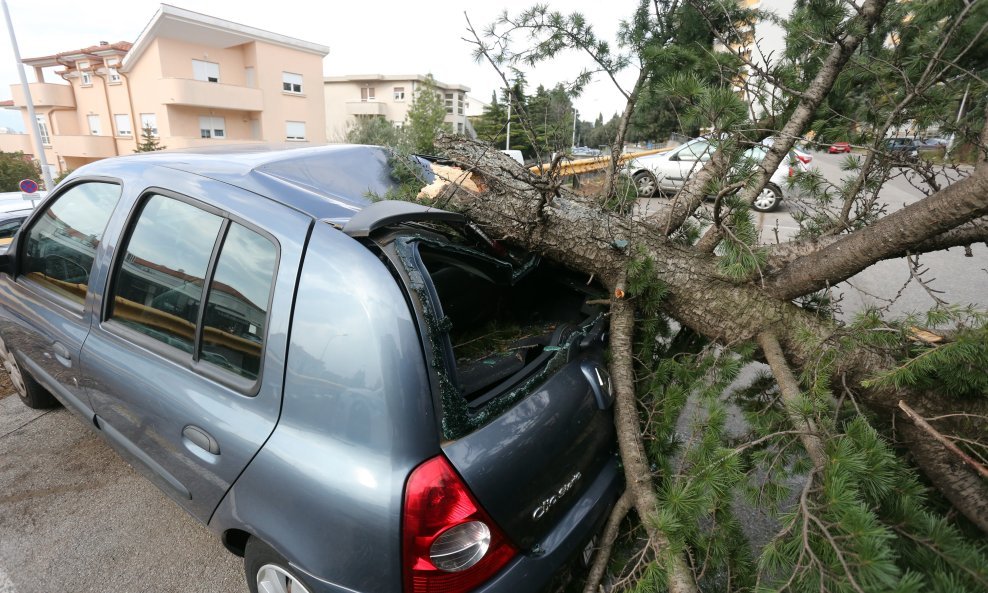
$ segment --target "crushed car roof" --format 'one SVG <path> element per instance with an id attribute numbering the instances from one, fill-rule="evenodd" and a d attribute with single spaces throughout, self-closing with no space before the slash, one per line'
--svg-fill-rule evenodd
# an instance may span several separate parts
<path id="1" fill-rule="evenodd" d="M 391 153 L 382 147 L 358 145 L 336 145 L 300 148 L 258 144 L 237 146 L 210 147 L 136 154 L 98 161 L 77 170 L 71 177 L 91 175 L 125 176 L 150 165 L 178 170 L 220 181 L 261 195 L 307 213 L 316 218 L 348 218 L 371 203 L 374 197 L 382 197 L 398 183 L 392 174 Z M 431 181 L 431 172 L 422 160 L 424 184 Z"/>

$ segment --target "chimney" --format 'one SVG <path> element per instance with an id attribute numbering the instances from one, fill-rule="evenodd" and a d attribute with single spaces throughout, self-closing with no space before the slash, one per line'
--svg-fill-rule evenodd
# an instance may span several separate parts
<path id="1" fill-rule="evenodd" d="M 99 46 L 107 46 L 110 44 L 106 41 L 100 41 L 99 44 Z"/>

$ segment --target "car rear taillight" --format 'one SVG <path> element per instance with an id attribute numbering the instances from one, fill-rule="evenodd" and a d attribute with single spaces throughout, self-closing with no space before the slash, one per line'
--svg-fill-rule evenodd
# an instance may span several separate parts
<path id="1" fill-rule="evenodd" d="M 790 166 L 788 169 L 788 175 L 789 177 L 793 177 L 795 176 L 795 172 L 794 168 Z"/>
<path id="2" fill-rule="evenodd" d="M 504 567 L 518 552 L 469 492 L 465 484 L 443 456 L 437 456 L 418 466 L 407 479 L 404 501 L 402 530 L 403 548 L 403 577 L 405 593 L 464 593 L 482 584 Z"/>

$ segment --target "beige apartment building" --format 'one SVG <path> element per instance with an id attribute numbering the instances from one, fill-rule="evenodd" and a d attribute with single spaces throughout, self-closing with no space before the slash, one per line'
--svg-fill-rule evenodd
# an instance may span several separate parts
<path id="1" fill-rule="evenodd" d="M 329 51 L 327 47 L 163 4 L 135 42 L 106 43 L 47 56 L 24 59 L 22 63 L 33 68 L 37 81 L 29 85 L 48 162 L 56 174 L 102 158 L 132 153 L 141 140 L 143 128 L 150 127 L 163 145 L 170 149 L 226 144 L 299 142 L 319 144 L 326 143 L 326 117 L 322 78 L 322 61 Z M 34 154 L 33 129 L 28 120 L 27 105 L 20 85 L 11 85 L 13 99 L 4 106 L 22 111 L 28 134 L 0 134 L 0 150 Z"/>
<path id="2" fill-rule="evenodd" d="M 327 77 L 323 78 L 325 90 L 326 134 L 330 141 L 342 141 L 348 128 L 359 118 L 370 117 L 382 117 L 397 126 L 403 125 L 413 98 L 426 80 L 426 75 L 391 75 L 372 74 Z M 445 121 L 450 125 L 450 129 L 458 133 L 473 133 L 468 116 L 481 113 L 483 103 L 469 96 L 470 88 L 460 84 L 448 84 L 434 80 L 437 90 L 445 104 L 447 113 Z"/>

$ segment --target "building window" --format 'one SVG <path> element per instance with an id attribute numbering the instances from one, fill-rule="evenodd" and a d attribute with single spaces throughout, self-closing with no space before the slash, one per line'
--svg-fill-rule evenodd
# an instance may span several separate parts
<path id="1" fill-rule="evenodd" d="M 146 129 L 151 128 L 151 136 L 158 137 L 159 134 L 156 121 L 156 113 L 141 113 L 140 116 L 142 135 Z"/>
<path id="2" fill-rule="evenodd" d="M 92 76 L 90 72 L 86 71 L 82 71 L 80 74 L 81 80 L 81 86 L 87 87 L 92 85 Z"/>
<path id="3" fill-rule="evenodd" d="M 302 94 L 302 82 L 303 78 L 302 75 L 287 72 L 283 72 L 283 91 L 289 93 Z"/>
<path id="4" fill-rule="evenodd" d="M 201 138 L 225 138 L 225 121 L 223 117 L 207 116 L 200 116 L 199 119 Z"/>
<path id="5" fill-rule="evenodd" d="M 91 135 L 101 135 L 101 130 L 99 116 L 97 115 L 88 115 L 87 119 Z"/>
<path id="6" fill-rule="evenodd" d="M 200 60 L 192 60 L 193 70 L 193 77 L 195 80 L 211 82 L 215 83 L 219 82 L 219 64 Z"/>
<path id="7" fill-rule="evenodd" d="M 464 128 L 463 123 L 459 122 L 461 123 L 457 123 L 457 133 L 462 135 L 464 132 Z"/>
<path id="8" fill-rule="evenodd" d="M 133 132 L 131 128 L 130 116 L 126 114 L 115 114 L 114 119 L 117 136 L 132 136 Z"/>
<path id="9" fill-rule="evenodd" d="M 361 102 L 376 101 L 376 87 L 361 87 Z"/>
<path id="10" fill-rule="evenodd" d="M 464 94 L 459 92 L 457 103 L 457 111 L 458 115 L 463 115 L 464 111 Z"/>
<path id="11" fill-rule="evenodd" d="M 39 132 L 43 145 L 50 145 L 50 135 L 45 116 L 41 115 L 37 115 L 36 118 L 38 125 Z"/>
<path id="12" fill-rule="evenodd" d="M 117 84 L 121 82 L 121 77 L 116 67 L 108 67 L 108 82 L 111 84 Z"/>
<path id="13" fill-rule="evenodd" d="M 306 140 L 305 126 L 305 122 L 287 121 L 286 124 L 286 139 L 291 140 Z"/>
<path id="14" fill-rule="evenodd" d="M 405 91 L 404 87 L 394 87 L 394 102 L 401 102 L 405 101 Z"/>
<path id="15" fill-rule="evenodd" d="M 444 102 L 447 114 L 453 114 L 453 100 L 454 96 L 453 93 L 445 93 L 444 98 Z"/>

